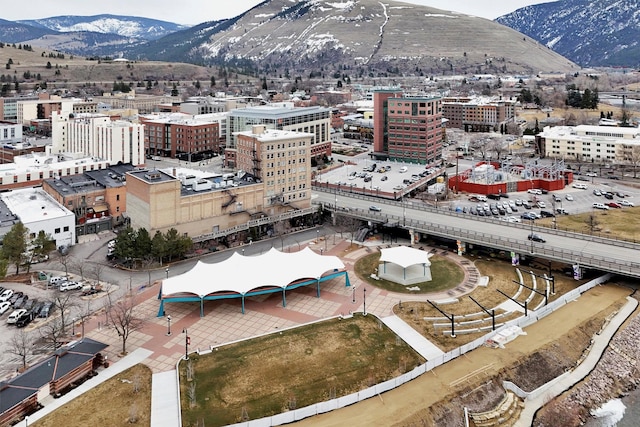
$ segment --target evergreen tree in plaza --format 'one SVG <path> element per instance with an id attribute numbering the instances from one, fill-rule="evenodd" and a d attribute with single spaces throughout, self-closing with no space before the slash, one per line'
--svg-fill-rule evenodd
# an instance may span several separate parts
<path id="1" fill-rule="evenodd" d="M 16 265 L 16 274 L 19 274 L 20 265 L 22 264 L 25 252 L 27 248 L 27 236 L 28 230 L 22 222 L 18 222 L 12 226 L 12 227 L 5 235 L 3 239 L 2 250 L 2 257 L 12 263 Z"/>

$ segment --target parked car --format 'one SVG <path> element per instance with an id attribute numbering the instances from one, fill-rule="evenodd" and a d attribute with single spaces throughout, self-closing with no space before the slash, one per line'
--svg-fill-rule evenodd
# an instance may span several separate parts
<path id="1" fill-rule="evenodd" d="M 9 301 L 12 305 L 14 305 L 16 301 L 24 295 L 23 292 L 14 292 Z"/>
<path id="2" fill-rule="evenodd" d="M 567 213 L 566 209 L 562 208 L 557 208 L 556 211 L 559 215 L 560 214 L 568 215 L 568 211 Z"/>
<path id="3" fill-rule="evenodd" d="M 537 203 L 537 207 L 542 209 L 546 208 L 546 203 L 543 201 L 538 201 Z"/>
<path id="4" fill-rule="evenodd" d="M 597 173 L 593 172 L 587 172 L 585 175 L 589 177 L 596 177 L 598 176 Z"/>
<path id="5" fill-rule="evenodd" d="M 82 289 L 83 285 L 83 284 L 73 281 L 69 281 L 61 283 L 59 289 L 61 292 L 71 290 L 77 290 Z"/>
<path id="6" fill-rule="evenodd" d="M 560 196 L 556 194 L 555 194 L 552 196 L 554 201 L 556 202 L 560 202 L 562 200 Z"/>
<path id="7" fill-rule="evenodd" d="M 573 201 L 574 199 L 574 198 L 571 194 L 567 194 L 565 197 L 566 200 L 569 201 Z"/>
<path id="8" fill-rule="evenodd" d="M 21 328 L 26 326 L 34 319 L 34 315 L 32 312 L 28 311 L 27 312 L 20 316 L 15 323 L 16 327 Z"/>
<path id="9" fill-rule="evenodd" d="M 585 184 L 579 183 L 576 183 L 572 184 L 572 187 L 578 189 L 584 189 L 584 190 L 588 189 L 588 186 Z"/>
<path id="10" fill-rule="evenodd" d="M 41 308 L 38 313 L 38 317 L 43 318 L 47 318 L 50 314 L 53 308 L 53 303 L 48 301 L 49 302 L 44 302 Z"/>
<path id="11" fill-rule="evenodd" d="M 593 203 L 592 207 L 595 209 L 607 210 L 610 208 L 607 206 L 603 203 Z"/>
<path id="12" fill-rule="evenodd" d="M 628 200 L 620 200 L 618 203 L 622 205 L 622 206 L 633 207 L 635 206 L 634 203 Z"/>
<path id="13" fill-rule="evenodd" d="M 526 193 L 537 195 L 541 195 L 543 194 L 541 189 L 530 189 L 526 191 L 528 192 Z"/>
<path id="14" fill-rule="evenodd" d="M 593 192 L 594 195 L 597 196 L 602 196 L 602 192 L 598 189 L 594 189 Z"/>
<path id="15" fill-rule="evenodd" d="M 545 218 L 554 217 L 555 217 L 555 214 L 552 212 L 544 210 L 541 210 L 540 213 L 541 217 Z"/>
<path id="16" fill-rule="evenodd" d="M 0 293 L 0 302 L 8 301 L 12 296 L 14 292 L 14 291 L 10 289 L 5 289 L 1 295 Z"/>
<path id="17" fill-rule="evenodd" d="M 67 279 L 66 277 L 58 276 L 54 276 L 49 279 L 49 285 L 54 286 L 54 287 L 58 286 L 63 282 L 67 281 Z"/>
<path id="18" fill-rule="evenodd" d="M 7 301 L 3 302 L 0 302 L 0 315 L 5 313 L 11 306 L 11 304 Z"/>
<path id="19" fill-rule="evenodd" d="M 17 309 L 18 308 L 24 308 L 25 303 L 27 302 L 29 298 L 28 295 L 25 294 L 17 298 L 16 300 L 13 304 L 13 307 Z"/>
<path id="20" fill-rule="evenodd" d="M 539 235 L 534 233 L 528 235 L 528 240 L 529 240 L 542 243 L 546 243 L 546 240 Z"/>
<path id="21" fill-rule="evenodd" d="M 519 216 L 523 219 L 528 220 L 535 220 L 536 218 L 535 214 L 532 212 L 525 212 Z"/>
<path id="22" fill-rule="evenodd" d="M 606 203 L 606 207 L 607 206 L 611 208 L 620 208 L 623 206 L 619 204 L 614 202 L 608 202 L 610 203 Z"/>
<path id="23" fill-rule="evenodd" d="M 10 324 L 15 324 L 19 317 L 28 312 L 24 309 L 17 309 L 19 310 L 14 310 L 9 316 L 7 319 L 7 323 Z"/>
<path id="24" fill-rule="evenodd" d="M 613 200 L 614 196 L 614 194 L 610 192 L 605 192 L 607 193 L 603 193 L 604 197 L 609 200 Z"/>

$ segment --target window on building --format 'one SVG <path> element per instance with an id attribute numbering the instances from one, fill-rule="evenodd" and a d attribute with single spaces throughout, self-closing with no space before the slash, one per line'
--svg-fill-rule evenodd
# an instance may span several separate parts
<path id="1" fill-rule="evenodd" d="M 54 232 L 55 234 L 59 234 L 61 230 L 60 228 L 55 228 Z"/>

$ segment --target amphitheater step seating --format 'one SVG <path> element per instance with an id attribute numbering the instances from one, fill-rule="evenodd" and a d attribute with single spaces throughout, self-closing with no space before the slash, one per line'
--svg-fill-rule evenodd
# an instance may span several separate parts
<path id="1" fill-rule="evenodd" d="M 476 427 L 507 426 L 511 426 L 515 424 L 518 419 L 523 407 L 521 400 L 512 392 L 507 392 L 504 398 L 497 407 L 489 411 L 478 413 L 474 413 L 470 412 L 471 419 Z"/>

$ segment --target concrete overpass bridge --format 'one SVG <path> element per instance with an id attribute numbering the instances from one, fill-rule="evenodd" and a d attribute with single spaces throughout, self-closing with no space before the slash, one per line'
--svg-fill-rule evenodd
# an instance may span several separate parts
<path id="1" fill-rule="evenodd" d="M 537 257 L 604 271 L 636 278 L 640 278 L 640 244 L 631 242 L 557 230 L 536 226 L 532 223 L 509 223 L 486 217 L 473 216 L 432 207 L 417 201 L 396 202 L 348 192 L 332 192 L 314 188 L 313 203 L 321 205 L 326 209 L 364 220 L 398 226 L 411 232 L 432 235 Z M 546 243 L 528 241 L 528 235 L 533 232 L 545 237 Z M 372 204 L 381 208 L 379 212 L 368 210 Z"/>

